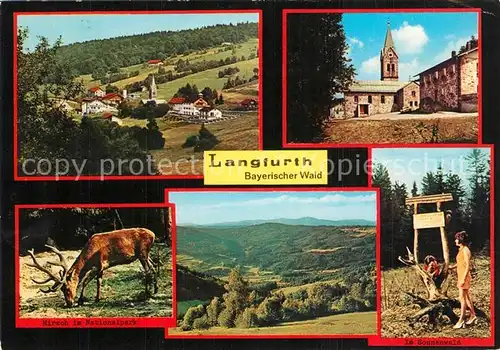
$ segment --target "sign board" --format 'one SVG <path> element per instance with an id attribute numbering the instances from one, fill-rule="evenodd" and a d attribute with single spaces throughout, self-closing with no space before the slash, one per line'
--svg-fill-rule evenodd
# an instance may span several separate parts
<path id="1" fill-rule="evenodd" d="M 445 218 L 443 212 L 435 212 L 433 213 L 417 214 L 413 215 L 413 223 L 414 229 L 421 229 L 430 228 L 445 227 Z"/>
<path id="2" fill-rule="evenodd" d="M 452 194 L 448 193 L 444 194 L 430 195 L 427 195 L 417 196 L 409 198 L 406 199 L 406 205 L 418 204 L 431 203 L 444 202 L 448 202 L 453 200 L 453 198 Z"/>

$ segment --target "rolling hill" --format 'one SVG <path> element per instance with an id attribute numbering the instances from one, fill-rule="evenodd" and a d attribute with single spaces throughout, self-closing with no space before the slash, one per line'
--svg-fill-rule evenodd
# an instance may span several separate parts
<path id="1" fill-rule="evenodd" d="M 215 267 L 255 266 L 262 270 L 271 271 L 282 276 L 304 276 L 308 274 L 316 278 L 319 271 L 333 271 L 338 274 L 346 274 L 346 270 L 355 274 L 363 274 L 373 269 L 375 265 L 375 227 L 368 227 L 286 225 L 281 223 L 265 223 L 251 226 L 227 227 L 195 227 L 177 226 L 177 253 L 191 257 L 202 262 L 196 265 L 196 270 L 210 273 Z"/>
<path id="2" fill-rule="evenodd" d="M 144 63 L 153 59 L 165 59 L 187 54 L 191 52 L 208 49 L 228 42 L 234 44 L 245 42 L 250 38 L 258 38 L 258 23 L 239 23 L 236 24 L 207 26 L 202 28 L 177 31 L 167 31 L 157 32 L 89 41 L 62 46 L 57 53 L 57 61 L 65 63 L 76 75 L 91 74 L 98 70 L 107 71 L 120 67 L 126 67 Z"/>
<path id="3" fill-rule="evenodd" d="M 193 226 L 200 227 L 204 226 L 211 227 L 233 227 L 250 226 L 267 223 L 278 223 L 288 225 L 295 225 L 318 226 L 374 226 L 377 224 L 372 221 L 362 219 L 344 220 L 328 220 L 320 219 L 312 217 L 301 217 L 303 218 L 294 219 L 282 218 L 267 220 L 249 220 L 230 222 L 226 222 L 202 225 L 192 224 L 185 224 L 182 226 Z"/>

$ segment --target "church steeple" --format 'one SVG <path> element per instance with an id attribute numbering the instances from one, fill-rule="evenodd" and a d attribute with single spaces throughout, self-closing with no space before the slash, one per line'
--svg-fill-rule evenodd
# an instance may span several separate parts
<path id="1" fill-rule="evenodd" d="M 157 87 L 155 81 L 154 75 L 152 75 L 152 78 L 149 89 L 149 99 L 155 99 L 157 96 Z"/>
<path id="2" fill-rule="evenodd" d="M 381 70 L 381 80 L 394 81 L 398 81 L 398 57 L 392 35 L 390 27 L 390 23 L 388 23 L 384 44 L 380 54 Z"/>
<path id="3" fill-rule="evenodd" d="M 388 22 L 387 26 L 387 30 L 384 45 L 384 50 L 388 49 L 389 48 L 393 48 L 395 51 L 395 46 L 393 41 L 390 27 L 390 23 Z"/>

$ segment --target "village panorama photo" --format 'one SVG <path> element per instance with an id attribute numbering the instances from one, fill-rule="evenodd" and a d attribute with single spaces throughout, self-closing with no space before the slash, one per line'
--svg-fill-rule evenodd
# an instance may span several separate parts
<path id="1" fill-rule="evenodd" d="M 294 10 L 286 16 L 286 44 L 284 61 L 286 92 L 285 117 L 287 129 L 284 144 L 314 143 L 321 144 L 408 144 L 431 143 L 477 143 L 479 130 L 480 56 L 480 34 L 478 30 L 478 13 L 471 11 L 466 12 L 350 13 L 298 13 Z"/>
<path id="2" fill-rule="evenodd" d="M 22 15 L 16 16 L 17 47 L 15 65 L 17 107 L 15 111 L 17 176 L 27 178 L 46 176 L 57 178 L 67 176 L 78 178 L 116 176 L 150 176 L 203 177 L 203 150 L 259 150 L 259 71 L 260 65 L 259 12 L 225 12 L 215 13 L 161 13 L 133 14 L 93 13 Z"/>

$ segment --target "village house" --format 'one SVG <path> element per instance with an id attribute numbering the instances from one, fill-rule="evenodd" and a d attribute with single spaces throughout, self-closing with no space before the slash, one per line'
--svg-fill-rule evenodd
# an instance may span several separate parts
<path id="1" fill-rule="evenodd" d="M 477 41 L 474 37 L 465 44 L 464 51 L 458 54 L 452 50 L 450 57 L 446 60 L 418 74 L 420 79 L 420 97 L 423 110 L 431 112 L 437 110 L 443 110 L 467 112 L 477 112 L 478 108 L 478 84 L 479 80 L 478 63 L 478 52 Z"/>
<path id="2" fill-rule="evenodd" d="M 108 93 L 101 98 L 101 101 L 105 103 L 106 104 L 113 106 L 117 106 L 123 101 L 123 97 L 120 94 L 116 93 Z"/>
<path id="3" fill-rule="evenodd" d="M 399 81 L 398 64 L 398 56 L 389 25 L 388 25 L 383 48 L 380 54 L 380 73 L 381 79 L 372 81 L 355 81 L 344 94 L 343 113 L 336 109 L 332 117 L 339 116 L 346 118 L 352 118 L 365 117 L 377 114 L 382 114 L 399 111 L 411 111 L 419 108 L 420 94 L 419 83 L 411 81 Z"/>
<path id="4" fill-rule="evenodd" d="M 88 97 L 93 97 L 100 98 L 106 95 L 105 91 L 103 90 L 98 86 L 88 89 L 87 93 Z"/>
<path id="5" fill-rule="evenodd" d="M 210 107 L 210 104 L 203 98 L 203 94 L 200 93 L 198 96 L 198 99 L 194 102 L 193 103 L 194 106 L 199 109 L 206 107 Z"/>
<path id="6" fill-rule="evenodd" d="M 108 112 L 118 112 L 118 110 L 114 107 L 104 103 L 100 100 L 84 98 L 82 101 L 81 106 L 82 114 L 96 114 Z"/>
<path id="7" fill-rule="evenodd" d="M 205 121 L 213 121 L 217 120 L 222 119 L 222 113 L 220 110 L 210 107 L 204 107 L 199 110 L 199 118 Z"/>
<path id="8" fill-rule="evenodd" d="M 240 104 L 243 109 L 248 110 L 254 110 L 258 108 L 258 101 L 254 99 L 244 99 Z"/>
<path id="9" fill-rule="evenodd" d="M 158 66 L 164 65 L 163 64 L 162 60 L 154 59 L 156 60 L 149 60 L 147 63 L 149 67 L 153 67 Z"/>
<path id="10" fill-rule="evenodd" d="M 107 112 L 103 114 L 101 118 L 107 120 L 111 122 L 114 122 L 121 126 L 123 123 L 123 121 L 119 118 L 111 113 Z"/>

